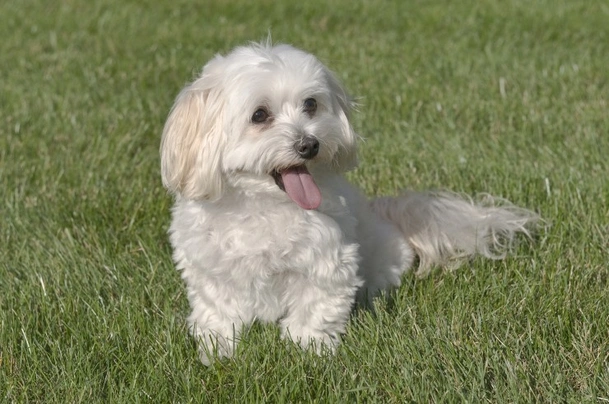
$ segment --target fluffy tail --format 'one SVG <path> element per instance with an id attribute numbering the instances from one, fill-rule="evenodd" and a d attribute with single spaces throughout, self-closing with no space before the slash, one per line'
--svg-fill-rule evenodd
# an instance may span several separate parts
<path id="1" fill-rule="evenodd" d="M 451 193 L 430 193 L 408 192 L 401 196 L 380 198 L 371 202 L 372 209 L 381 217 L 395 224 L 419 256 L 419 266 L 416 275 L 427 275 L 433 266 L 438 265 L 453 269 L 459 266 L 463 260 L 468 259 L 477 254 L 494 259 L 502 259 L 513 245 L 517 232 L 529 237 L 539 218 L 537 214 L 486 195 L 478 203 Z M 500 207 L 497 202 L 502 202 Z"/>

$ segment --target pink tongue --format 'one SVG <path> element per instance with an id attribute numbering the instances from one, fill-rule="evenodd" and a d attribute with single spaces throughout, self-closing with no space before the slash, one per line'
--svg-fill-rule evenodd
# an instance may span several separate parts
<path id="1" fill-rule="evenodd" d="M 288 168 L 281 172 L 284 187 L 286 192 L 291 199 L 304 209 L 310 210 L 318 208 L 321 202 L 321 194 L 311 175 L 305 166 L 301 166 Z"/>

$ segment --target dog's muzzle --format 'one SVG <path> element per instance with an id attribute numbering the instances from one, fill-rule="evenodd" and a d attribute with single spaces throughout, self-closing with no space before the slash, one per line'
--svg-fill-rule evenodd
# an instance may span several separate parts
<path id="1" fill-rule="evenodd" d="M 290 199 L 304 209 L 308 210 L 317 209 L 321 203 L 321 192 L 307 168 L 305 164 L 301 164 L 274 170 L 270 173 L 280 189 L 286 192 Z M 319 140 L 312 136 L 305 136 L 294 143 L 294 149 L 299 156 L 306 160 L 312 159 L 319 153 L 320 145 Z"/>
<path id="2" fill-rule="evenodd" d="M 306 136 L 298 140 L 294 145 L 294 147 L 299 156 L 305 159 L 312 159 L 318 154 L 320 146 L 319 141 L 315 137 L 311 136 Z"/>

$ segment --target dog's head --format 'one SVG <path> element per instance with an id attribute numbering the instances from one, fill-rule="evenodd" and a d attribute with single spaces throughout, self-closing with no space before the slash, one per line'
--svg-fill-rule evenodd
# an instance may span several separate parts
<path id="1" fill-rule="evenodd" d="M 209 62 L 195 81 L 184 88 L 178 96 L 165 125 L 161 146 L 162 183 L 172 192 L 185 198 L 215 200 L 221 197 L 228 177 L 240 172 L 273 178 L 278 186 L 304 209 L 315 209 L 320 203 L 319 191 L 307 169 L 314 165 L 321 165 L 326 169 L 344 171 L 356 165 L 356 137 L 348 118 L 351 102 L 345 91 L 330 71 L 312 55 L 287 45 L 255 45 L 240 47 L 225 56 L 217 56 Z"/>

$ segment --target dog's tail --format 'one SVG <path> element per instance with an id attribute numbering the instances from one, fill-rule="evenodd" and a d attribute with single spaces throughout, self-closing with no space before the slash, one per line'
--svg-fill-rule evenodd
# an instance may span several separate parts
<path id="1" fill-rule="evenodd" d="M 512 205 L 505 201 L 486 195 L 476 202 L 451 193 L 430 193 L 408 192 L 401 196 L 378 198 L 371 202 L 372 209 L 381 217 L 395 224 L 419 256 L 419 266 L 416 275 L 427 275 L 433 266 L 438 265 L 452 269 L 460 265 L 463 260 L 468 259 L 477 254 L 494 259 L 503 258 L 513 245 L 517 234 L 522 233 L 529 238 L 540 217 L 533 212 Z"/>

